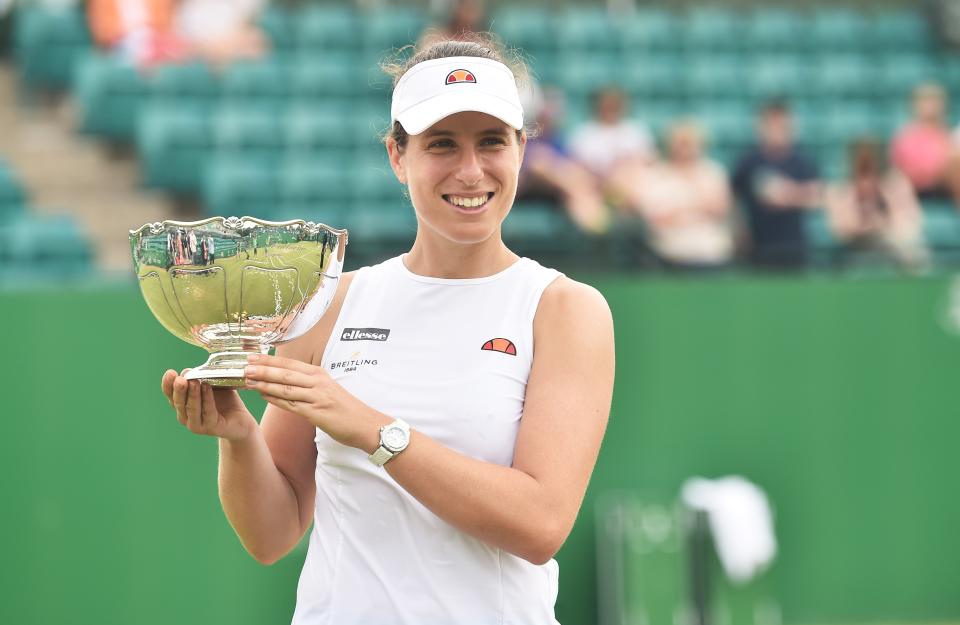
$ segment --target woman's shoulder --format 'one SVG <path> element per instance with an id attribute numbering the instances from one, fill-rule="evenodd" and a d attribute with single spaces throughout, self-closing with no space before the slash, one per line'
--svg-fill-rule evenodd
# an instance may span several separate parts
<path id="1" fill-rule="evenodd" d="M 565 275 L 561 274 L 546 287 L 542 294 L 535 319 L 535 326 L 539 325 L 547 329 L 560 328 L 565 331 L 572 325 L 587 329 L 591 327 L 602 326 L 612 322 L 612 314 L 605 298 L 601 292 L 591 285 L 574 280 Z"/>

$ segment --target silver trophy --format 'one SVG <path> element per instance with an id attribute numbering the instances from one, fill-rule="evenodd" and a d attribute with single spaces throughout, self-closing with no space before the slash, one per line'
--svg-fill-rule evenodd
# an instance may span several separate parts
<path id="1" fill-rule="evenodd" d="M 215 217 L 197 222 L 166 221 L 147 224 L 129 232 L 133 259 L 141 291 L 152 313 L 166 329 L 184 341 L 204 348 L 211 354 L 205 363 L 185 375 L 216 386 L 241 386 L 248 354 L 266 354 L 271 347 L 302 336 L 320 319 L 332 301 L 341 275 L 348 231 L 301 220 L 271 222 L 249 217 Z"/>

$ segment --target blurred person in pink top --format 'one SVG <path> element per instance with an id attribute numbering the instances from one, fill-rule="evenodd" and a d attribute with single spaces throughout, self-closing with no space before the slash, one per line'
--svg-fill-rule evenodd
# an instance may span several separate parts
<path id="1" fill-rule="evenodd" d="M 912 100 L 913 119 L 898 131 L 892 142 L 890 151 L 892 164 L 907 177 L 921 198 L 940 198 L 951 199 L 960 208 L 960 159 L 946 119 L 947 95 L 943 88 L 936 84 L 929 83 L 920 85 L 914 89 Z"/>
<path id="2" fill-rule="evenodd" d="M 705 136 L 701 128 L 695 121 L 685 119 L 673 123 L 667 132 L 667 158 L 650 166 L 645 173 L 625 190 L 629 202 L 644 219 L 649 230 L 651 247 L 667 268 L 680 269 L 706 269 L 724 267 L 732 260 L 734 252 L 734 231 L 731 219 L 732 193 L 728 174 L 721 166 L 704 155 Z"/>

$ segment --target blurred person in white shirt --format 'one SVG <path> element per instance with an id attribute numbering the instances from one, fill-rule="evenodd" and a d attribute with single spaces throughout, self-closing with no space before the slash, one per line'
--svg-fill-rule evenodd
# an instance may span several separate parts
<path id="1" fill-rule="evenodd" d="M 734 253 L 734 230 L 731 219 L 732 193 L 728 175 L 721 165 L 709 159 L 704 153 L 705 134 L 694 120 L 681 120 L 672 124 L 667 133 L 667 158 L 649 166 L 641 177 L 630 182 L 624 189 L 628 202 L 643 218 L 649 231 L 650 245 L 666 267 L 681 269 L 707 269 L 725 266 L 732 260 Z"/>
<path id="2" fill-rule="evenodd" d="M 655 142 L 649 129 L 642 122 L 626 119 L 628 104 L 626 96 L 619 88 L 607 87 L 594 94 L 593 99 L 594 119 L 575 129 L 570 141 L 570 150 L 575 159 L 604 180 L 618 168 L 642 168 L 656 157 Z"/>

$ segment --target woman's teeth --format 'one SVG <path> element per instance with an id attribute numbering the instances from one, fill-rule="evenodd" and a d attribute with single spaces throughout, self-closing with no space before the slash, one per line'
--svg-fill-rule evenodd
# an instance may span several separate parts
<path id="1" fill-rule="evenodd" d="M 446 199 L 453 204 L 461 207 L 472 208 L 484 205 L 490 199 L 490 193 L 488 195 L 470 198 L 450 195 L 446 196 Z"/>

